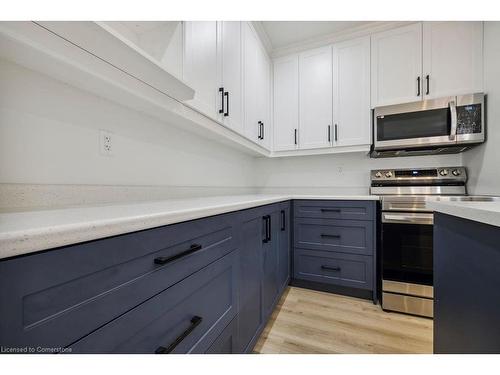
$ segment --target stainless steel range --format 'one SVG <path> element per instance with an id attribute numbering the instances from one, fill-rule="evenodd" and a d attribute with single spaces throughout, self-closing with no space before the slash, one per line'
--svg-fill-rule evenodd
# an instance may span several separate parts
<path id="1" fill-rule="evenodd" d="M 384 310 L 395 311 L 429 317 L 433 317 L 433 213 L 426 205 L 431 200 L 453 200 L 466 195 L 467 174 L 465 167 L 444 167 L 440 168 L 388 169 L 371 171 L 371 194 L 381 196 L 382 209 L 381 214 L 382 306 Z"/>

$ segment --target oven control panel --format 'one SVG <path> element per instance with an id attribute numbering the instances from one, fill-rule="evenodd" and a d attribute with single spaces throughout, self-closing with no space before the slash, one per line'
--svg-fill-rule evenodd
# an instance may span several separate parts
<path id="1" fill-rule="evenodd" d="M 467 179 L 466 167 L 440 167 L 438 168 L 419 168 L 397 169 L 389 169 L 371 170 L 371 179 L 372 185 L 385 182 L 402 183 L 430 183 L 438 181 L 459 182 L 465 183 Z"/>

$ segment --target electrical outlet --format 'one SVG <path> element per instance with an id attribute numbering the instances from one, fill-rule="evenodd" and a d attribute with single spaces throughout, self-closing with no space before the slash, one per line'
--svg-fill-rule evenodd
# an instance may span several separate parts
<path id="1" fill-rule="evenodd" d="M 99 134 L 100 154 L 106 156 L 112 156 L 114 148 L 113 147 L 113 135 L 111 132 L 104 130 L 100 130 Z"/>

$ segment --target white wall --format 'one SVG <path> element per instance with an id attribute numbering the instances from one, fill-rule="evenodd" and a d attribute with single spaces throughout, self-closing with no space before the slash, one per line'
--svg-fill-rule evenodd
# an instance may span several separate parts
<path id="1" fill-rule="evenodd" d="M 469 168 L 469 192 L 473 194 L 500 195 L 500 22 L 485 22 L 484 27 L 484 72 L 485 92 L 487 95 L 487 110 L 486 114 L 487 132 L 487 140 L 484 144 L 464 153 L 464 164 Z"/>
<path id="2" fill-rule="evenodd" d="M 442 166 L 457 166 L 462 165 L 461 154 L 434 156 L 406 157 L 381 159 L 371 159 L 365 154 L 355 153 L 357 154 L 337 154 L 316 156 L 283 158 L 270 160 L 258 159 L 256 166 L 256 185 L 265 188 L 261 191 L 270 192 L 284 188 L 291 191 L 303 190 L 320 193 L 334 192 L 340 194 L 368 194 L 370 181 L 369 174 L 371 169 L 386 168 L 421 167 Z"/>
<path id="3" fill-rule="evenodd" d="M 133 185 L 249 187 L 253 184 L 254 158 L 151 118 L 22 67 L 0 59 L 0 183 Z M 105 129 L 114 133 L 114 157 L 99 155 L 99 129 Z"/>

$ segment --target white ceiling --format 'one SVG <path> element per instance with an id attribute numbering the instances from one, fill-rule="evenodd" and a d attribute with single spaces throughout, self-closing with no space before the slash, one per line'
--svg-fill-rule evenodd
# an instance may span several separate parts
<path id="1" fill-rule="evenodd" d="M 323 36 L 336 33 L 348 29 L 358 27 L 370 23 L 365 21 L 261 21 L 264 29 L 270 40 L 273 49 L 285 47 Z"/>

